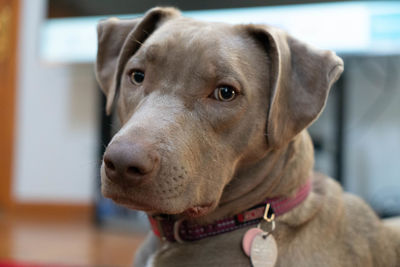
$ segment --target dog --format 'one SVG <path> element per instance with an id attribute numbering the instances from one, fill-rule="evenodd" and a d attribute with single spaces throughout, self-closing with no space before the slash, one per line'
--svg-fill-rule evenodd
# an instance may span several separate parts
<path id="1" fill-rule="evenodd" d="M 107 146 L 101 168 L 102 194 L 121 205 L 146 212 L 153 227 L 135 257 L 135 266 L 363 266 L 400 266 L 400 234 L 382 223 L 369 206 L 357 197 L 343 192 L 339 184 L 332 179 L 313 170 L 314 159 L 312 142 L 306 129 L 320 114 L 325 104 L 330 88 L 343 71 L 343 62 L 335 53 L 316 49 L 274 27 L 262 25 L 234 25 L 198 21 L 183 17 L 176 8 L 158 8 L 148 11 L 143 17 L 129 20 L 109 19 L 98 23 L 98 48 L 96 64 L 97 79 L 107 99 L 106 110 L 110 114 L 115 103 L 122 126 Z M 276 251 L 268 250 L 275 259 L 265 265 L 256 262 L 254 237 L 247 235 L 249 229 L 260 229 L 264 240 L 275 239 Z M 276 199 L 288 208 L 279 214 Z M 245 251 L 245 242 L 250 244 L 251 253 Z M 264 219 L 257 216 L 260 212 L 264 214 Z M 190 236 L 187 231 L 197 232 Z"/>

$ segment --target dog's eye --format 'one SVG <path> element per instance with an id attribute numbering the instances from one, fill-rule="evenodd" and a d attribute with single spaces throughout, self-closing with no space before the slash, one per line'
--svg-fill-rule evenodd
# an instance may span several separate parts
<path id="1" fill-rule="evenodd" d="M 237 92 L 236 91 L 232 86 L 228 86 L 224 85 L 219 87 L 214 90 L 213 95 L 215 99 L 221 101 L 226 102 L 231 101 L 237 96 Z"/>
<path id="2" fill-rule="evenodd" d="M 145 76 L 144 72 L 143 72 L 139 70 L 135 70 L 133 71 L 132 71 L 130 75 L 130 79 L 131 83 L 135 84 L 136 85 L 140 85 L 144 80 Z"/>

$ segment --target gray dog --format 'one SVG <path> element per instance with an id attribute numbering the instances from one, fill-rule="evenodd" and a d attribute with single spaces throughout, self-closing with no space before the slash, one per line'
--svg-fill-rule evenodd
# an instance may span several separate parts
<path id="1" fill-rule="evenodd" d="M 144 17 L 131 20 L 107 19 L 98 25 L 97 79 L 107 97 L 107 111 L 110 112 L 115 101 L 122 127 L 107 147 L 101 168 L 102 194 L 127 207 L 146 211 L 154 228 L 135 257 L 135 266 L 363 266 L 400 266 L 400 235 L 392 229 L 385 227 L 370 208 L 359 198 L 345 193 L 335 181 L 313 171 L 313 146 L 306 129 L 320 114 L 325 104 L 330 87 L 338 78 L 343 70 L 343 61 L 332 52 L 317 50 L 275 28 L 262 25 L 236 25 L 202 22 L 182 17 L 177 9 L 169 8 L 153 8 Z"/>

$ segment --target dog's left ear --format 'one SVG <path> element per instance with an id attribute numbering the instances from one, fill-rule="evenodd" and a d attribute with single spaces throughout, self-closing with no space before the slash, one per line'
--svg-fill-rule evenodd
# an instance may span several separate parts
<path id="1" fill-rule="evenodd" d="M 273 27 L 251 25 L 247 25 L 246 30 L 255 38 L 259 41 L 265 50 L 270 60 L 269 70 L 270 100 L 269 98 L 268 119 L 266 129 L 267 140 L 270 147 L 279 147 L 290 141 L 299 133 L 313 122 L 320 114 L 326 102 L 330 87 L 339 77 L 343 70 L 343 62 L 334 52 L 321 50 L 316 49 L 292 37 L 280 30 Z"/>
<path id="2" fill-rule="evenodd" d="M 148 11 L 143 17 L 134 19 L 122 20 L 116 18 L 112 18 L 99 22 L 97 27 L 98 41 L 98 48 L 96 60 L 96 76 L 100 86 L 107 98 L 106 110 L 109 115 L 111 112 L 112 106 L 115 97 L 119 88 L 121 74 L 125 65 L 129 59 L 140 47 L 151 34 L 167 20 L 180 16 L 179 10 L 172 8 L 166 8 L 156 7 Z"/>

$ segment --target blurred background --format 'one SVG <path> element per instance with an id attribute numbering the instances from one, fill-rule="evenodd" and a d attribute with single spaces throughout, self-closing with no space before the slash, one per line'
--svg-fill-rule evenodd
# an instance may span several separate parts
<path id="1" fill-rule="evenodd" d="M 226 0 L 217 1 L 163 0 L 134 1 L 130 0 L 0 0 L 0 260 L 0 264 L 43 264 L 85 266 L 128 266 L 132 261 L 134 252 L 148 227 L 145 215 L 118 207 L 101 197 L 99 191 L 99 167 L 104 149 L 113 133 L 118 129 L 114 118 L 104 115 L 104 99 L 95 80 L 94 65 L 96 50 L 96 23 L 101 19 L 111 16 L 126 18 L 139 16 L 152 7 L 157 5 L 178 7 L 188 16 L 199 19 L 232 23 L 267 23 L 283 28 L 293 35 L 318 47 L 335 50 L 345 61 L 345 71 L 330 93 L 326 109 L 320 118 L 310 129 L 316 149 L 316 169 L 328 174 L 338 180 L 346 190 L 358 195 L 367 201 L 381 218 L 393 218 L 400 215 L 400 1 L 356 1 Z"/>

